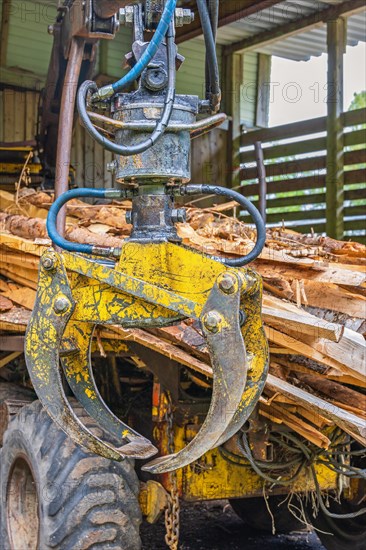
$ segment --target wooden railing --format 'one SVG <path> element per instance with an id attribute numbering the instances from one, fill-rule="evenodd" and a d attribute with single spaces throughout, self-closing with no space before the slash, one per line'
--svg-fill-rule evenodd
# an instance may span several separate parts
<path id="1" fill-rule="evenodd" d="M 243 194 L 258 204 L 259 189 L 258 184 L 258 173 L 254 143 L 258 141 L 262 144 L 267 186 L 267 224 L 271 226 L 280 224 L 284 221 L 286 226 L 304 233 L 313 232 L 320 234 L 325 232 L 326 216 L 326 116 L 296 123 L 248 132 L 242 135 L 240 158 L 242 183 L 240 189 Z M 343 113 L 342 118 L 344 129 L 344 210 L 343 208 L 345 238 L 355 238 L 362 241 L 366 240 L 366 224 L 365 220 L 366 198 L 366 108 Z"/>

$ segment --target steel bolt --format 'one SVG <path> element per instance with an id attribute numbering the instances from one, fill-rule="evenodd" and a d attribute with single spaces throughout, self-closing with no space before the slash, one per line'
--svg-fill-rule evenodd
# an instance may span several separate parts
<path id="1" fill-rule="evenodd" d="M 109 162 L 106 164 L 106 168 L 108 172 L 113 173 L 116 171 L 117 167 L 117 162 L 116 160 L 112 160 L 114 161 Z"/>
<path id="2" fill-rule="evenodd" d="M 186 210 L 183 208 L 178 208 L 176 209 L 172 209 L 171 216 L 171 221 L 174 223 L 185 223 L 186 221 Z"/>
<path id="3" fill-rule="evenodd" d="M 158 91 L 163 89 L 166 85 L 168 81 L 168 75 L 164 68 L 159 66 L 148 66 L 144 72 L 142 76 L 143 83 L 149 90 L 154 91 Z"/>
<path id="4" fill-rule="evenodd" d="M 219 282 L 219 286 L 220 290 L 224 292 L 226 294 L 232 294 L 235 290 L 235 284 L 236 280 L 235 276 L 229 273 L 224 273 Z"/>
<path id="5" fill-rule="evenodd" d="M 241 327 L 244 325 L 247 319 L 247 315 L 244 310 L 239 310 L 239 323 Z"/>
<path id="6" fill-rule="evenodd" d="M 193 22 L 195 18 L 195 16 L 194 12 L 189 9 L 183 9 L 183 24 L 189 24 Z"/>
<path id="7" fill-rule="evenodd" d="M 56 313 L 63 313 L 67 311 L 70 306 L 70 302 L 69 300 L 66 296 L 62 295 L 55 300 L 54 307 L 54 309 Z"/>
<path id="8" fill-rule="evenodd" d="M 133 25 L 134 19 L 134 7 L 132 6 L 125 6 L 124 8 L 120 8 L 119 13 L 119 21 L 121 25 L 124 25 L 130 27 L 134 26 Z"/>
<path id="9" fill-rule="evenodd" d="M 175 26 L 177 27 L 181 27 L 194 21 L 194 13 L 190 9 L 176 8 L 175 13 Z"/>
<path id="10" fill-rule="evenodd" d="M 132 224 L 132 212 L 133 211 L 130 210 L 126 211 L 125 215 L 125 219 L 127 224 Z"/>
<path id="11" fill-rule="evenodd" d="M 221 317 L 219 313 L 215 311 L 211 311 L 206 314 L 203 319 L 204 326 L 211 332 L 216 333 L 218 332 L 220 323 L 221 321 Z"/>
<path id="12" fill-rule="evenodd" d="M 44 255 L 41 260 L 43 268 L 48 271 L 52 270 L 55 266 L 56 261 L 56 257 L 52 254 L 46 254 L 48 255 Z"/>

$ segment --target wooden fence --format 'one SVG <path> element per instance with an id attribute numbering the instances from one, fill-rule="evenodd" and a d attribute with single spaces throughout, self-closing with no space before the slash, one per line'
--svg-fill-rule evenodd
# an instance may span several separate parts
<path id="1" fill-rule="evenodd" d="M 327 159 L 326 116 L 316 119 L 248 132 L 242 135 L 240 156 L 241 174 L 241 182 L 240 191 L 258 205 L 258 174 L 253 143 L 262 142 L 267 184 L 267 224 L 271 226 L 280 224 L 284 221 L 286 226 L 304 233 L 314 232 L 320 234 L 325 233 L 326 213 L 326 165 Z M 343 113 L 342 120 L 344 128 L 344 207 L 343 212 L 345 233 L 343 237 L 366 241 L 366 224 L 365 220 L 366 200 L 366 108 Z"/>

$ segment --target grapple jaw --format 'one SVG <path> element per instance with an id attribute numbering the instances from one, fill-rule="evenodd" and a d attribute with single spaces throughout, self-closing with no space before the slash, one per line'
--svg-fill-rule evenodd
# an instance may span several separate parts
<path id="1" fill-rule="evenodd" d="M 75 305 L 65 269 L 61 257 L 54 254 L 52 269 L 47 270 L 41 263 L 36 302 L 26 333 L 25 354 L 28 371 L 35 390 L 41 402 L 51 417 L 70 438 L 87 450 L 107 458 L 119 461 L 126 457 L 145 459 L 157 454 L 157 449 L 145 438 L 134 431 L 114 416 L 102 399 L 95 385 L 89 358 L 89 347 L 92 331 L 83 339 L 85 346 L 75 350 L 77 355 L 64 353 L 63 363 L 66 377 L 74 393 L 89 414 L 108 432 L 119 442 L 121 446 L 115 446 L 102 440 L 94 434 L 78 419 L 65 395 L 61 373 L 60 354 L 62 347 L 62 340 L 67 324 L 73 313 Z M 80 367 L 79 374 L 75 375 L 70 365 L 75 358 Z"/>
<path id="2" fill-rule="evenodd" d="M 222 444 L 238 431 L 249 417 L 262 391 L 268 368 L 268 354 L 260 316 L 261 287 L 258 277 L 248 270 L 227 270 L 212 260 L 205 267 L 208 274 L 200 283 L 204 291 L 196 294 L 199 298 L 194 302 L 172 284 L 171 288 L 154 284 L 153 275 L 142 280 L 121 272 L 119 265 L 115 269 L 99 265 L 81 256 L 57 253 L 48 251 L 41 261 L 36 303 L 27 330 L 25 356 L 31 380 L 41 402 L 52 418 L 74 441 L 89 451 L 114 460 L 129 458 L 148 459 L 158 452 L 155 446 L 116 417 L 102 399 L 95 382 L 91 365 L 91 345 L 95 323 L 116 323 L 116 314 L 121 326 L 145 326 L 155 318 L 157 326 L 165 319 L 165 324 L 188 317 L 199 319 L 210 355 L 213 375 L 212 399 L 207 416 L 195 438 L 183 449 L 174 454 L 158 458 L 142 467 L 150 473 L 159 474 L 184 467 L 198 459 L 207 451 Z M 87 412 L 112 438 L 113 444 L 91 433 L 76 416 L 63 390 L 62 371 L 74 395 Z M 71 289 L 66 268 L 82 275 L 94 283 Z M 178 253 L 190 264 L 193 271 L 202 261 L 202 255 L 177 247 Z M 207 283 L 213 276 L 215 282 L 208 292 Z M 243 327 L 239 321 L 248 318 Z M 174 281 L 181 280 L 173 276 Z"/>

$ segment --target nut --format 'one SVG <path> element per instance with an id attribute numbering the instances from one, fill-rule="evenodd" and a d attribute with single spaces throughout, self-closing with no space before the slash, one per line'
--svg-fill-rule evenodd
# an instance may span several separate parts
<path id="1" fill-rule="evenodd" d="M 52 270 L 55 266 L 56 262 L 56 256 L 52 253 L 48 253 L 44 255 L 43 254 L 41 261 L 43 268 L 48 271 Z"/>
<path id="2" fill-rule="evenodd" d="M 219 313 L 215 311 L 209 311 L 203 318 L 203 323 L 206 329 L 210 331 L 210 332 L 217 333 L 219 330 L 219 326 L 222 319 Z"/>
<path id="3" fill-rule="evenodd" d="M 181 27 L 194 21 L 194 13 L 190 9 L 176 8 L 175 13 L 175 26 L 177 27 Z"/>
<path id="4" fill-rule="evenodd" d="M 183 24 L 189 24 L 193 22 L 195 18 L 195 16 L 194 12 L 189 9 L 183 9 Z"/>
<path id="5" fill-rule="evenodd" d="M 186 221 L 186 212 L 185 208 L 178 208 L 176 209 L 172 209 L 171 215 L 171 219 L 172 223 L 185 223 Z"/>
<path id="6" fill-rule="evenodd" d="M 130 210 L 126 211 L 125 215 L 125 219 L 127 224 L 132 224 L 132 212 L 133 211 Z"/>
<path id="7" fill-rule="evenodd" d="M 120 8 L 119 13 L 119 21 L 121 25 L 124 25 L 128 27 L 132 27 L 133 26 L 134 18 L 134 7 L 132 6 L 125 6 L 124 8 Z"/>
<path id="8" fill-rule="evenodd" d="M 235 290 L 236 284 L 236 280 L 235 276 L 229 273 L 224 273 L 220 279 L 219 282 L 219 286 L 220 290 L 224 292 L 226 294 L 232 294 Z"/>
<path id="9" fill-rule="evenodd" d="M 63 313 L 67 311 L 71 305 L 69 300 L 66 296 L 62 295 L 55 300 L 54 307 L 54 309 L 56 313 Z"/>
<path id="10" fill-rule="evenodd" d="M 116 160 L 112 160 L 114 161 L 109 162 L 106 164 L 106 168 L 108 172 L 113 173 L 115 172 L 117 168 L 117 164 L 118 164 Z"/>
<path id="11" fill-rule="evenodd" d="M 163 67 L 157 66 L 148 66 L 142 75 L 143 85 L 144 83 L 145 87 L 152 91 L 158 91 L 163 89 L 167 85 L 168 81 L 168 75 L 166 71 Z"/>

